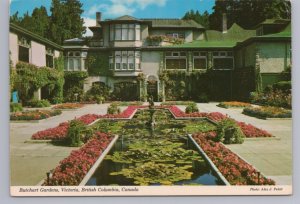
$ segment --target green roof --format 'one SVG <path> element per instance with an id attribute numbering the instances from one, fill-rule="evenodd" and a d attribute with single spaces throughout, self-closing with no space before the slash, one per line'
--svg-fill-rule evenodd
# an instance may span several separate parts
<path id="1" fill-rule="evenodd" d="M 259 36 L 260 37 L 262 38 L 267 37 L 290 37 L 292 36 L 291 31 L 291 23 L 289 23 L 286 27 L 286 28 L 281 31 L 282 32 L 271 34 Z"/>
<path id="2" fill-rule="evenodd" d="M 236 42 L 234 41 L 208 41 L 200 40 L 198 41 L 194 41 L 190 43 L 186 43 L 177 45 L 165 46 L 164 47 L 181 48 L 233 48 L 236 44 Z"/>
<path id="3" fill-rule="evenodd" d="M 256 31 L 254 30 L 246 30 L 234 23 L 227 31 L 227 33 L 223 33 L 219 31 L 213 30 L 207 30 L 206 33 L 206 37 L 207 41 L 220 41 L 218 40 L 231 41 L 240 42 L 245 40 L 256 35 Z"/>
<path id="4" fill-rule="evenodd" d="M 193 20 L 189 20 L 175 19 L 141 19 L 145 21 L 149 21 L 152 23 L 152 27 L 157 28 L 193 28 L 204 29 L 204 27 Z"/>

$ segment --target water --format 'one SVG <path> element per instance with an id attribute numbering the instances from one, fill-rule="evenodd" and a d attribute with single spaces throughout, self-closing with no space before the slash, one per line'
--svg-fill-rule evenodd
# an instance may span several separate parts
<path id="1" fill-rule="evenodd" d="M 129 186 L 140 185 L 135 183 L 135 179 L 127 177 L 123 175 L 111 175 L 112 172 L 119 172 L 125 169 L 133 168 L 133 173 L 137 169 L 136 165 L 141 165 L 152 161 L 147 161 L 147 157 L 142 161 L 136 161 L 132 163 L 121 162 L 115 162 L 107 158 L 114 155 L 116 153 L 132 153 L 136 148 L 138 152 L 150 151 L 152 156 L 156 154 L 165 156 L 160 152 L 169 151 L 166 149 L 173 149 L 170 151 L 177 151 L 194 150 L 194 156 L 198 158 L 197 160 L 183 160 L 190 163 L 188 164 L 178 162 L 178 160 L 170 158 L 160 161 L 154 160 L 155 164 L 174 165 L 179 168 L 187 165 L 191 166 L 185 170 L 193 175 L 188 179 L 184 179 L 172 182 L 167 185 L 224 185 L 224 183 L 218 178 L 209 165 L 201 156 L 194 145 L 186 135 L 179 131 L 183 129 L 182 123 L 177 125 L 171 117 L 171 116 L 162 111 L 163 123 L 159 123 L 159 117 L 156 118 L 157 124 L 153 132 L 147 125 L 150 114 L 138 112 L 134 120 L 125 125 L 122 136 L 120 136 L 112 149 L 102 162 L 87 183 L 86 186 L 95 186 L 124 185 Z M 147 145 L 156 142 L 160 142 L 166 146 L 159 147 L 161 146 L 148 147 Z M 150 182 L 146 185 L 162 185 L 158 182 Z M 135 147 L 138 145 L 142 145 L 140 149 Z M 136 158 L 143 159 L 143 153 L 142 156 Z M 147 148 L 143 148 L 146 144 Z"/>

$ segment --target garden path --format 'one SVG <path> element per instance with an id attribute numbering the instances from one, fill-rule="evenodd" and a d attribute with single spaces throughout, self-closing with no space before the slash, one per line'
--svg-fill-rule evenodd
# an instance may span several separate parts
<path id="1" fill-rule="evenodd" d="M 35 185 L 39 183 L 42 179 L 46 177 L 46 172 L 56 167 L 60 161 L 69 155 L 72 150 L 77 149 L 71 147 L 53 146 L 55 145 L 44 143 L 25 143 L 25 141 L 29 140 L 34 133 L 38 131 L 57 126 L 59 123 L 74 119 L 75 117 L 79 117 L 86 114 L 106 114 L 107 108 L 109 104 L 102 104 L 100 105 L 95 104 L 91 105 L 86 105 L 80 109 L 69 111 L 64 111 L 61 115 L 47 119 L 39 123 L 10 123 L 10 154 L 11 184 L 12 186 Z"/>

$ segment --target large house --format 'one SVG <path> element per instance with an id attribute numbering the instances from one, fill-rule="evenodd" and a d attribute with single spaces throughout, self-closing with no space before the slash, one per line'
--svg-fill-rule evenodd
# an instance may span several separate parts
<path id="1" fill-rule="evenodd" d="M 192 20 L 170 19 L 138 19 L 127 15 L 114 19 L 101 20 L 101 13 L 97 12 L 96 17 L 96 25 L 89 28 L 94 34 L 88 45 L 85 40 L 77 39 L 65 40 L 64 51 L 67 59 L 65 69 L 67 71 L 94 69 L 99 71 L 89 77 L 85 84 L 85 90 L 89 89 L 94 82 L 102 82 L 112 88 L 124 83 L 131 84 L 133 88 L 138 82 L 138 77 L 142 72 L 145 77 L 145 86 L 139 86 L 135 89 L 130 88 L 130 92 L 137 92 L 136 98 L 141 93 L 141 89 L 157 98 L 159 94 L 164 94 L 164 82 L 160 81 L 159 74 L 165 70 L 186 72 L 187 74 L 195 72 L 208 72 L 211 68 L 215 73 L 213 89 L 219 89 L 219 92 L 225 92 L 228 97 L 235 95 L 243 95 L 248 96 L 250 91 L 255 91 L 256 70 L 260 72 L 263 89 L 269 84 L 282 80 L 282 72 L 289 68 L 291 64 L 291 27 L 290 20 L 266 20 L 252 30 L 245 30 L 235 23 L 227 30 L 226 14 L 223 16 L 222 31 L 209 30 Z M 87 63 L 89 55 L 98 58 L 99 62 L 108 62 L 96 64 Z M 124 88 L 123 92 L 129 91 Z M 223 76 L 218 78 L 219 74 Z"/>
<path id="2" fill-rule="evenodd" d="M 136 100 L 146 95 L 152 95 L 155 100 L 164 99 L 166 94 L 165 89 L 166 85 L 160 74 L 166 72 L 171 73 L 184 72 L 188 77 L 196 73 L 210 73 L 209 77 L 204 80 L 200 77 L 195 79 L 193 83 L 189 83 L 189 89 L 196 89 L 196 93 L 207 93 L 209 88 L 210 99 L 218 99 L 247 98 L 250 92 L 257 90 L 257 81 L 260 80 L 263 88 L 270 84 L 285 79 L 282 73 L 291 67 L 291 25 L 290 20 L 273 20 L 269 19 L 261 23 L 251 30 L 245 30 L 235 23 L 228 29 L 226 15 L 223 16 L 222 31 L 209 30 L 192 20 L 170 19 L 138 19 L 127 15 L 114 19 L 101 20 L 101 12 L 96 12 L 96 25 L 88 28 L 94 33 L 92 39 L 69 39 L 64 42 L 63 49 L 65 60 L 65 71 L 88 71 L 89 75 L 84 84 L 84 91 L 89 90 L 95 82 L 107 85 L 112 89 L 123 93 L 123 100 Z M 42 59 L 40 55 L 55 54 L 54 49 L 62 50 L 60 46 L 44 41 L 46 51 L 40 52 L 29 52 L 29 57 Z M 11 51 L 15 59 L 17 55 L 16 43 L 12 43 Z M 19 53 L 23 48 L 22 37 L 18 39 Z M 47 65 L 47 58 L 43 58 L 43 62 L 37 62 L 43 65 Z M 11 32 L 19 32 L 17 28 L 11 27 Z M 26 60 L 35 64 L 34 59 L 28 60 L 26 54 Z M 23 54 L 19 55 L 18 60 L 23 60 Z"/>

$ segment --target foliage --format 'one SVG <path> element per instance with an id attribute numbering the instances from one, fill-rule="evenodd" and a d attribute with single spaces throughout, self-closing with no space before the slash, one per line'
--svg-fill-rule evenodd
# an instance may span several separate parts
<path id="1" fill-rule="evenodd" d="M 209 102 L 209 98 L 207 94 L 205 93 L 200 93 L 200 95 L 199 95 L 197 100 L 198 102 L 207 103 Z"/>
<path id="2" fill-rule="evenodd" d="M 108 134 L 97 132 L 92 139 L 88 141 L 85 145 L 78 150 L 72 151 L 70 155 L 59 163 L 59 166 L 56 167 L 53 172 L 53 176 L 49 179 L 49 183 L 46 179 L 43 185 L 54 186 L 76 186 L 80 184 L 80 183 L 87 173 L 110 143 L 112 139 Z"/>
<path id="3" fill-rule="evenodd" d="M 216 132 L 210 132 L 208 133 L 203 133 L 193 134 L 193 138 L 209 157 L 219 170 L 225 178 L 229 181 L 231 185 L 275 185 L 275 181 L 268 179 L 263 176 L 258 177 L 258 171 L 252 166 L 238 156 L 227 148 L 222 144 L 218 142 L 213 141 L 216 136 Z"/>
<path id="4" fill-rule="evenodd" d="M 88 70 L 88 74 L 91 76 L 100 76 L 98 75 L 105 76 L 109 76 L 112 74 L 111 70 L 108 69 L 109 65 L 109 52 L 100 52 L 102 53 L 96 52 L 88 52 L 86 63 L 87 63 Z"/>
<path id="5" fill-rule="evenodd" d="M 80 38 L 85 32 L 85 30 L 83 18 L 80 17 L 83 12 L 82 7 L 82 3 L 78 0 L 53 0 L 50 9 L 50 14 L 48 17 L 47 9 L 43 6 L 34 9 L 31 15 L 27 12 L 23 17 L 19 17 L 17 12 L 11 16 L 10 21 L 22 27 L 50 40 L 59 44 L 63 44 L 64 40 L 74 38 Z"/>
<path id="6" fill-rule="evenodd" d="M 109 98 L 110 94 L 110 90 L 108 86 L 107 86 L 102 83 L 93 83 L 91 89 L 86 92 L 84 98 L 85 101 L 96 101 L 97 103 L 101 103 L 105 101 L 105 100 Z"/>
<path id="7" fill-rule="evenodd" d="M 60 115 L 62 112 L 59 110 L 33 110 L 35 111 L 30 111 L 20 112 L 12 113 L 10 116 L 10 120 L 39 120 L 48 118 L 53 116 Z"/>
<path id="8" fill-rule="evenodd" d="M 27 102 L 26 103 L 27 106 L 34 108 L 50 107 L 51 104 L 50 103 L 48 100 L 43 99 L 41 100 L 33 99 Z"/>
<path id="9" fill-rule="evenodd" d="M 181 19 L 188 20 L 193 20 L 203 26 L 204 28 L 209 29 L 209 13 L 206 11 L 203 12 L 203 14 L 199 14 L 201 13 L 197 10 L 196 12 L 193 10 L 189 10 L 191 11 L 186 12 L 183 18 Z"/>
<path id="10" fill-rule="evenodd" d="M 199 110 L 196 103 L 192 103 L 188 105 L 185 110 L 185 113 L 190 113 L 199 112 Z"/>
<path id="11" fill-rule="evenodd" d="M 217 135 L 215 139 L 218 142 L 222 142 L 225 144 L 240 144 L 244 142 L 245 135 L 244 134 L 241 129 L 236 122 L 236 121 L 233 120 L 228 118 L 221 121 L 217 124 Z"/>
<path id="12" fill-rule="evenodd" d="M 149 45 L 152 46 L 157 46 L 162 42 L 167 42 L 175 45 L 182 44 L 186 41 L 185 40 L 180 38 L 166 36 L 164 35 L 151 35 L 146 38 L 146 39 Z"/>
<path id="13" fill-rule="evenodd" d="M 114 85 L 114 89 L 112 95 L 111 93 L 111 98 L 112 100 L 123 101 L 136 101 L 138 98 L 138 84 L 134 82 L 125 82 L 115 83 Z"/>
<path id="14" fill-rule="evenodd" d="M 120 114 L 121 110 L 120 112 L 120 108 L 115 104 L 114 103 L 110 104 L 110 105 L 107 110 L 107 113 L 110 114 Z"/>
<path id="15" fill-rule="evenodd" d="M 239 108 L 250 107 L 251 105 L 251 104 L 243 102 L 235 101 L 229 101 L 227 102 L 222 102 L 217 105 L 217 106 L 225 108 Z"/>
<path id="16" fill-rule="evenodd" d="M 193 150 L 187 150 L 182 148 L 182 143 L 178 143 L 165 140 L 148 140 L 146 141 L 142 141 L 133 143 L 129 145 L 128 151 L 116 152 L 115 151 L 113 155 L 109 155 L 105 158 L 120 163 L 143 163 L 152 161 L 153 162 L 172 162 L 180 164 L 189 164 L 193 161 L 198 161 L 202 159 L 197 152 Z"/>
<path id="17" fill-rule="evenodd" d="M 83 71 L 76 71 L 74 72 L 65 72 L 64 75 L 65 80 L 64 89 L 64 100 L 68 102 L 75 102 L 80 101 L 82 100 L 84 96 L 83 91 L 83 86 L 84 80 L 88 77 L 88 73 Z M 76 98 L 75 94 L 78 94 Z"/>
<path id="18" fill-rule="evenodd" d="M 55 104 L 63 102 L 63 89 L 65 81 L 64 76 L 64 58 L 62 53 L 61 52 L 59 57 L 54 59 L 54 66 L 56 70 L 60 73 L 60 77 L 57 79 L 53 97 L 50 99 L 53 104 Z"/>
<path id="19" fill-rule="evenodd" d="M 69 126 L 66 138 L 68 142 L 69 146 L 76 147 L 82 146 L 83 144 L 83 139 L 84 135 L 83 134 L 85 131 L 85 127 L 84 123 L 78 120 L 72 120 L 69 125 Z"/>
<path id="20" fill-rule="evenodd" d="M 215 3 L 212 14 L 209 17 L 209 21 L 210 29 L 217 30 L 222 30 L 221 26 L 222 18 L 222 14 L 225 13 L 227 14 L 228 23 L 228 27 L 231 27 L 233 23 L 236 23 L 242 27 L 248 29 L 252 28 L 266 19 L 291 19 L 291 5 L 289 1 L 280 0 L 264 1 L 259 0 L 243 1 L 229 1 L 217 0 Z"/>
<path id="21" fill-rule="evenodd" d="M 49 25 L 50 21 L 47 11 L 46 7 L 42 6 L 39 8 L 34 8 L 31 15 L 31 17 L 27 11 L 22 17 L 17 16 L 19 15 L 18 11 L 10 17 L 10 22 L 22 27 L 40 36 L 47 38 L 49 37 Z"/>
<path id="22" fill-rule="evenodd" d="M 139 101 L 115 101 L 111 103 L 117 106 L 139 106 L 143 105 L 143 102 Z"/>
<path id="23" fill-rule="evenodd" d="M 250 96 L 250 99 L 252 103 L 260 104 L 263 105 L 281 107 L 288 108 L 292 108 L 292 97 L 291 93 L 284 92 L 280 90 L 270 90 L 270 91 L 262 93 L 252 92 Z"/>
<path id="24" fill-rule="evenodd" d="M 139 164 L 133 167 L 127 168 L 129 169 L 124 168 L 119 172 L 114 172 L 110 174 L 113 175 L 122 175 L 128 178 L 130 178 L 134 179 L 134 183 L 140 185 L 158 184 L 167 185 L 172 185 L 174 182 L 182 180 L 187 180 L 191 178 L 192 174 L 193 173 L 186 170 L 187 169 L 191 168 L 191 166 L 186 166 L 178 167 L 172 164 L 161 164 L 152 162 L 148 162 L 143 164 Z"/>
<path id="25" fill-rule="evenodd" d="M 291 81 L 281 81 L 279 82 L 278 82 L 272 85 L 272 87 L 275 91 L 290 92 L 292 88 L 292 84 Z"/>
<path id="26" fill-rule="evenodd" d="M 49 128 L 45 130 L 36 132 L 36 133 L 32 135 L 32 139 L 35 140 L 65 140 L 68 130 L 69 126 L 69 122 L 64 122 L 62 123 L 61 123 L 57 126 L 53 128 Z M 93 122 L 100 117 L 98 116 L 100 115 L 91 114 L 87 114 L 82 116 L 77 119 L 87 125 Z"/>
<path id="27" fill-rule="evenodd" d="M 56 91 L 61 84 L 60 85 L 60 80 L 62 76 L 60 72 L 58 70 L 46 67 L 40 67 L 40 68 L 32 64 L 27 63 L 23 62 L 18 62 L 16 65 L 17 78 L 15 82 L 15 89 L 18 90 L 20 98 L 23 101 L 27 101 L 33 98 L 33 94 L 35 90 L 36 91 L 40 88 L 47 86 L 52 95 L 55 96 L 57 92 Z"/>
<path id="28" fill-rule="evenodd" d="M 243 110 L 243 114 L 260 118 L 291 118 L 292 116 L 292 114 L 290 110 L 287 110 L 283 108 L 277 107 L 265 106 L 263 107 L 254 107 L 246 108 Z"/>
<path id="29" fill-rule="evenodd" d="M 162 102 L 161 105 L 168 105 L 166 106 L 173 105 L 189 105 L 195 103 L 192 101 L 168 101 L 166 102 Z"/>
<path id="30" fill-rule="evenodd" d="M 23 110 L 22 104 L 20 103 L 10 103 L 10 112 L 18 112 Z"/>

